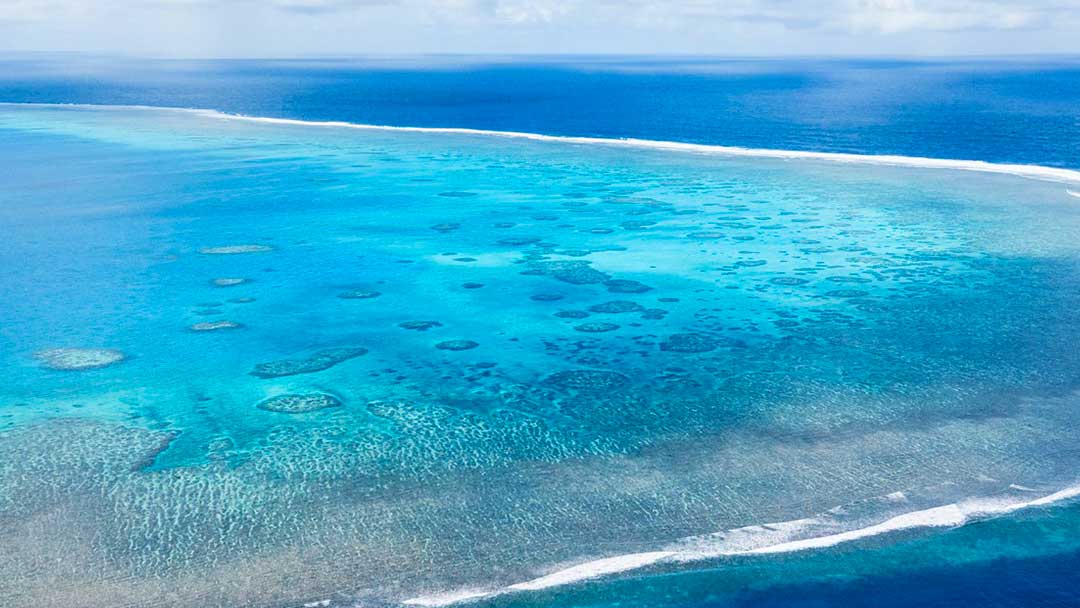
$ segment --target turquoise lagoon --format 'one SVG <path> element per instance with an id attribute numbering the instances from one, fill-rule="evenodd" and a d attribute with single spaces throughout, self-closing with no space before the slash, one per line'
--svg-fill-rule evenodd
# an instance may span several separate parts
<path id="1" fill-rule="evenodd" d="M 1068 502 L 1079 491 L 1080 223 L 1079 176 L 1070 172 L 894 159 L 752 156 L 729 150 L 445 131 L 401 130 L 251 120 L 214 113 L 156 109 L 0 105 L 0 234 L 0 594 L 9 606 L 429 606 L 467 602 L 514 605 L 721 605 L 748 589 L 1049 555 L 1077 550 L 1078 515 Z"/>

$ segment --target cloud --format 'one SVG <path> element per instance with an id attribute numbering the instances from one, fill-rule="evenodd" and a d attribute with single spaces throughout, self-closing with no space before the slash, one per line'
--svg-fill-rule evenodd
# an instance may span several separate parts
<path id="1" fill-rule="evenodd" d="M 942 31 L 983 30 L 1004 30 L 1042 26 L 1058 18 L 1080 19 L 1080 0 L 821 0 L 816 2 L 801 0 L 220 0 L 1 0 L 0 20 L 41 20 L 83 17 L 90 14 L 134 10 L 185 10 L 212 13 L 240 6 L 247 10 L 265 8 L 308 14 L 360 13 L 376 6 L 398 8 L 403 16 L 420 14 L 447 22 L 489 22 L 507 24 L 555 24 L 630 25 L 637 27 L 771 23 L 796 29 L 815 27 L 884 34 L 918 30 Z"/>
<path id="2" fill-rule="evenodd" d="M 1080 0 L 823 0 L 815 2 L 803 0 L 404 0 L 403 4 L 447 23 L 487 21 L 509 24 L 557 23 L 658 28 L 721 26 L 770 24 L 791 29 L 816 29 L 886 35 L 914 31 L 1011 30 L 1044 26 L 1056 20 L 1080 21 Z"/>
<path id="3" fill-rule="evenodd" d="M 1080 0 L 369 0 L 0 0 L 0 48 L 118 50 L 141 52 L 159 45 L 175 52 L 216 52 L 220 49 L 286 55 L 327 51 L 338 52 L 675 52 L 746 53 L 915 52 L 972 48 L 982 52 L 1015 53 L 1047 48 L 1054 52 L 1080 52 Z M 996 33 L 1010 34 L 1014 46 L 995 38 Z M 217 45 L 214 49 L 197 46 L 209 41 Z"/>
<path id="4" fill-rule="evenodd" d="M 1008 30 L 1041 26 L 1057 16 L 1076 16 L 1077 8 L 1048 3 L 999 2 L 987 1 L 977 2 L 897 0 L 856 0 L 843 24 L 852 31 L 886 34 L 922 30 L 945 31 L 984 30 Z"/>
<path id="5" fill-rule="evenodd" d="M 370 6 L 395 4 L 395 0 L 267 0 L 266 4 L 274 8 L 289 12 L 309 14 L 320 14 L 354 10 Z M 179 0 L 183 1 L 199 1 L 197 0 Z"/>

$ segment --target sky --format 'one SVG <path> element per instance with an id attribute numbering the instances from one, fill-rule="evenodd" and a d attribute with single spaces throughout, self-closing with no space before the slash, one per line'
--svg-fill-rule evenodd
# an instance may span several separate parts
<path id="1" fill-rule="evenodd" d="M 0 0 L 0 52 L 21 51 L 120 53 L 141 56 L 196 57 L 294 57 L 340 55 L 460 53 L 475 54 L 692 54 L 729 56 L 834 55 L 949 56 L 955 55 L 1080 54 L 1080 0 L 681 0 Z"/>

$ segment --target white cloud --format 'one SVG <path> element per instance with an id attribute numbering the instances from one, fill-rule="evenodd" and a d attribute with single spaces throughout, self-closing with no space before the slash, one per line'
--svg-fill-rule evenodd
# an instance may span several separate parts
<path id="1" fill-rule="evenodd" d="M 221 52 L 288 54 L 331 52 L 690 52 L 772 54 L 776 53 L 887 52 L 1016 52 L 1033 51 L 1080 52 L 1080 0 L 734 0 L 0 0 L 0 48 L 142 51 L 168 47 L 170 52 Z M 210 39 L 215 47 L 202 47 Z"/>
<path id="2" fill-rule="evenodd" d="M 1080 18 L 1080 1 L 1026 0 L 999 1 L 947 0 L 826 0 L 815 2 L 795 0 L 441 0 L 408 0 L 404 3 L 438 15 L 448 21 L 473 21 L 484 18 L 514 23 L 559 22 L 590 22 L 598 24 L 632 24 L 641 27 L 743 22 L 750 23 L 774 23 L 795 29 L 816 27 L 885 34 L 916 30 L 945 31 L 1013 29 L 1037 26 L 1056 18 Z"/>
<path id="3" fill-rule="evenodd" d="M 917 30 L 958 31 L 969 30 L 1006 30 L 1038 26 L 1059 15 L 1074 16 L 1078 8 L 1052 4 L 1009 2 L 988 2 L 893 0 L 855 0 L 846 21 L 846 26 L 855 31 L 866 31 L 885 34 Z"/>

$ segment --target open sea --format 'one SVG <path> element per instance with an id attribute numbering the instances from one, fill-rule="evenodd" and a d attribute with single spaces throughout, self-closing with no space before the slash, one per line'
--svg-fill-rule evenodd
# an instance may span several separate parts
<path id="1" fill-rule="evenodd" d="M 471 608 L 985 607 L 1080 606 L 1080 58 L 943 61 L 437 57 L 303 60 L 154 61 L 73 55 L 20 55 L 0 58 L 0 603 L 11 608 L 365 608 L 467 606 Z"/>

